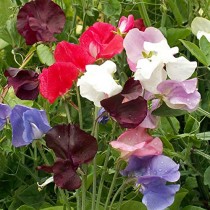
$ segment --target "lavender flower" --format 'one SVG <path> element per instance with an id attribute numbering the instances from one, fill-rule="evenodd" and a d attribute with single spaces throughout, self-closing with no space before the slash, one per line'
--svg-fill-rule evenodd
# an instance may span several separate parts
<path id="1" fill-rule="evenodd" d="M 11 109 L 8 105 L 4 104 L 0 104 L 0 129 L 1 131 L 6 123 L 7 118 L 9 117 L 11 113 Z"/>
<path id="2" fill-rule="evenodd" d="M 171 205 L 174 201 L 174 197 L 175 193 L 179 190 L 180 185 L 166 185 L 166 181 L 172 182 L 176 182 L 180 178 L 179 165 L 175 163 L 172 159 L 163 155 L 153 156 L 148 157 L 140 158 L 133 156 L 130 158 L 128 166 L 122 171 L 122 175 L 127 176 L 136 177 L 137 181 L 137 184 L 141 184 L 141 188 L 140 190 L 143 194 L 143 198 L 142 202 L 147 206 L 148 210 L 162 210 L 166 208 Z"/>
<path id="3" fill-rule="evenodd" d="M 12 110 L 11 117 L 10 115 L 10 120 L 12 128 L 12 144 L 16 147 L 24 146 L 29 144 L 35 139 L 41 138 L 43 134 L 47 133 L 50 128 L 45 111 L 27 107 L 26 106 L 16 105 Z"/>

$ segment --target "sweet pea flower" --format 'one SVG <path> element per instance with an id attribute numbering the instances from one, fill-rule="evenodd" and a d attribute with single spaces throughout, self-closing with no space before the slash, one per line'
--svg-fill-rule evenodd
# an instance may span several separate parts
<path id="1" fill-rule="evenodd" d="M 17 97 L 23 100 L 34 100 L 38 97 L 39 93 L 39 86 L 38 73 L 35 72 L 30 70 L 23 70 L 15 68 L 11 68 L 10 66 L 4 73 L 7 78 L 8 76 L 8 80 L 7 82 L 9 87 L 13 87 L 15 94 Z"/>
<path id="2" fill-rule="evenodd" d="M 82 77 L 78 79 L 77 86 L 81 87 L 80 88 L 80 92 L 81 96 L 86 98 L 91 101 L 93 101 L 95 106 L 100 107 L 100 101 L 106 98 L 110 97 L 119 93 L 122 89 L 122 87 L 115 82 L 112 75 L 116 72 L 116 64 L 113 62 L 108 60 L 101 65 L 87 65 L 86 67 L 86 71 Z"/>
<path id="3" fill-rule="evenodd" d="M 118 28 L 120 32 L 120 33 L 124 34 L 122 33 L 127 33 L 130 29 L 134 28 L 134 16 L 132 15 L 127 16 L 129 17 L 122 16 L 119 21 L 118 26 Z"/>
<path id="4" fill-rule="evenodd" d="M 117 121 L 120 125 L 121 126 L 125 128 L 134 128 L 138 126 L 145 118 L 147 114 L 147 102 L 142 96 L 142 87 L 139 81 L 135 81 L 133 78 L 129 78 L 126 82 L 121 92 L 116 95 L 113 96 L 105 99 L 100 102 L 102 107 L 109 113 L 111 117 Z"/>
<path id="5" fill-rule="evenodd" d="M 163 101 L 167 104 L 167 106 L 173 109 L 177 109 L 186 110 L 189 112 L 192 112 L 196 110 L 199 104 L 201 98 L 200 94 L 197 90 L 197 78 L 193 78 L 195 79 L 192 79 L 180 82 L 179 81 L 169 80 L 165 81 L 160 84 L 159 84 L 157 88 L 160 93 L 162 96 Z"/>
<path id="6" fill-rule="evenodd" d="M 0 129 L 1 131 L 6 123 L 7 119 L 8 118 L 9 118 L 11 114 L 11 109 L 8 105 L 0 103 Z"/>
<path id="7" fill-rule="evenodd" d="M 115 32 L 116 32 L 116 28 L 112 25 L 108 23 L 98 22 L 96 22 L 91 26 L 80 36 L 79 40 L 80 46 L 84 47 L 95 59 L 103 58 L 108 59 L 110 59 L 117 54 L 121 53 L 123 49 L 123 38 Z"/>
<path id="8" fill-rule="evenodd" d="M 131 70 L 135 71 L 134 78 L 140 81 L 144 89 L 152 93 L 157 94 L 158 92 L 157 87 L 159 84 L 167 79 L 167 75 L 171 80 L 183 81 L 189 78 L 193 73 L 197 67 L 197 63 L 188 61 L 186 58 L 182 57 L 175 58 L 174 55 L 179 52 L 177 47 L 170 48 L 167 41 L 159 30 L 152 27 L 148 27 L 144 32 L 134 29 L 130 30 L 124 40 L 124 45 L 128 59 L 128 63 L 130 66 Z M 139 40 L 138 44 L 133 43 L 138 41 Z M 144 36 L 148 35 L 148 37 Z"/>
<path id="9" fill-rule="evenodd" d="M 157 137 L 155 138 L 151 136 L 147 133 L 147 129 L 139 126 L 137 126 L 137 127 L 133 129 L 129 129 L 119 136 L 117 140 L 110 142 L 111 146 L 116 149 L 120 151 L 121 155 L 121 158 L 126 159 L 127 159 L 131 156 L 142 157 L 152 155 L 158 155 L 162 153 L 163 147 L 161 140 Z"/>
<path id="10" fill-rule="evenodd" d="M 104 108 L 102 107 L 101 107 L 98 112 L 98 116 L 97 114 L 98 118 L 97 122 L 102 124 L 106 124 L 108 122 L 109 118 L 108 114 Z"/>
<path id="11" fill-rule="evenodd" d="M 61 33 L 65 23 L 65 15 L 61 8 L 57 4 L 50 0 L 34 0 L 36 1 L 31 1 L 25 4 L 20 10 L 17 16 L 17 29 L 20 34 L 25 38 L 26 42 L 26 44 L 31 45 L 39 41 L 48 42 L 57 41 L 53 34 L 57 34 Z"/>
<path id="12" fill-rule="evenodd" d="M 191 24 L 192 33 L 197 36 L 198 40 L 199 39 L 203 36 L 205 36 L 208 41 L 210 42 L 210 21 L 202 17 L 198 17 L 194 18 L 194 19 Z"/>
<path id="13" fill-rule="evenodd" d="M 55 162 L 52 166 L 48 166 L 44 165 L 38 167 L 39 170 L 43 170 L 48 173 L 53 173 L 53 179 L 56 185 L 63 189 L 72 190 L 79 188 L 81 185 L 81 180 L 78 174 L 77 175 L 77 170 L 82 164 L 90 162 L 94 157 L 97 151 L 97 142 L 95 138 L 89 134 L 85 132 L 78 127 L 74 125 L 70 124 L 66 125 L 64 124 L 62 125 L 57 125 L 48 131 L 45 137 L 46 143 L 47 146 L 54 151 L 56 158 Z"/>
<path id="14" fill-rule="evenodd" d="M 30 144 L 34 139 L 38 139 L 40 138 L 51 128 L 48 122 L 47 117 L 45 111 L 41 110 L 38 110 L 34 108 L 30 108 L 25 106 L 20 105 L 16 105 L 12 110 L 10 118 L 10 120 L 12 128 L 12 144 L 16 147 L 18 147 Z"/>
<path id="15" fill-rule="evenodd" d="M 166 182 L 175 182 L 179 180 L 180 176 L 180 172 L 178 171 L 179 167 L 173 160 L 166 156 L 162 155 L 155 156 L 150 156 L 141 158 L 135 157 L 137 156 L 132 156 L 129 160 L 128 166 L 121 172 L 123 176 L 136 177 L 137 183 L 141 185 L 140 191 L 143 195 L 142 202 L 146 205 L 148 210 L 163 210 L 169 206 L 174 202 L 174 198 L 175 194 L 179 189 L 181 185 L 166 185 Z"/>

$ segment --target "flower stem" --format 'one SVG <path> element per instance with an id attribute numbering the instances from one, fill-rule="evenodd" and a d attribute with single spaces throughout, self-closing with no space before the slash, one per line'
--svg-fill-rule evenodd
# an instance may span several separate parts
<path id="1" fill-rule="evenodd" d="M 111 196 L 113 192 L 114 187 L 116 182 L 117 177 L 119 173 L 119 169 L 116 169 L 114 174 L 110 188 L 108 194 L 104 208 L 106 210 L 107 210 L 108 204 L 110 200 Z"/>
<path id="2" fill-rule="evenodd" d="M 200 107 L 198 107 L 198 109 L 196 111 L 204 115 L 209 118 L 210 118 L 210 113 L 206 111 Z"/>
<path id="3" fill-rule="evenodd" d="M 97 168 L 97 163 L 96 159 L 97 161 L 96 155 L 93 160 L 93 185 L 92 200 L 92 205 L 91 210 L 95 210 L 95 206 L 96 194 L 96 184 Z M 98 125 L 96 120 L 98 115 L 98 107 L 95 107 L 94 117 L 93 124 L 93 128 L 91 133 L 97 140 L 98 136 Z"/>
<path id="4" fill-rule="evenodd" d="M 79 90 L 77 85 L 75 89 L 76 89 L 77 100 L 78 102 L 79 116 L 79 123 L 81 130 L 83 127 L 83 119 L 82 114 L 81 103 Z"/>
<path id="5" fill-rule="evenodd" d="M 82 176 L 82 210 L 85 210 L 86 206 L 86 188 L 87 174 L 87 168 L 88 167 L 84 166 L 86 168 L 83 168 L 85 174 L 83 175 Z"/>
<path id="6" fill-rule="evenodd" d="M 65 109 L 68 122 L 69 123 L 71 123 L 71 119 L 68 105 L 65 101 L 64 103 Z"/>
<path id="7" fill-rule="evenodd" d="M 106 151 L 106 155 L 105 159 L 102 173 L 99 187 L 98 192 L 96 204 L 96 209 L 99 209 L 99 207 L 101 196 L 104 183 L 106 171 L 107 171 L 107 167 L 109 159 L 110 151 L 110 146 L 108 146 L 108 150 Z"/>
<path id="8" fill-rule="evenodd" d="M 144 21 L 145 25 L 148 27 L 152 25 L 147 12 L 145 5 L 145 3 L 141 1 L 137 0 L 135 1 L 138 5 L 139 12 Z"/>
<path id="9" fill-rule="evenodd" d="M 80 190 L 78 189 L 77 188 L 76 194 L 77 206 L 77 210 L 81 210 L 81 206 L 80 203 L 81 205 L 80 201 L 81 203 L 80 199 L 80 195 L 79 194 Z"/>

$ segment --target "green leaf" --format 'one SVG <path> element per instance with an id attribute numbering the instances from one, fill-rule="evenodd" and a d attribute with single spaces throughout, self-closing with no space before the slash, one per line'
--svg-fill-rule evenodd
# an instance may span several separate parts
<path id="1" fill-rule="evenodd" d="M 35 208 L 25 205 L 23 205 L 21 206 L 16 210 L 35 210 Z"/>
<path id="2" fill-rule="evenodd" d="M 1 0 L 0 13 L 0 26 L 4 25 L 9 17 L 12 13 L 11 7 L 16 5 L 14 3 L 13 4 L 11 0 Z"/>
<path id="3" fill-rule="evenodd" d="M 199 41 L 199 45 L 201 50 L 204 54 L 206 57 L 206 59 L 209 66 L 210 64 L 210 42 L 206 39 L 205 35 L 204 37 L 203 35 Z"/>
<path id="4" fill-rule="evenodd" d="M 55 62 L 54 59 L 52 52 L 49 47 L 43 44 L 41 44 L 37 46 L 37 52 L 40 62 L 47 65 L 48 66 L 52 65 Z"/>
<path id="5" fill-rule="evenodd" d="M 140 202 L 132 200 L 128 201 L 126 201 L 122 202 L 122 206 L 121 206 L 120 210 L 129 210 L 127 209 L 132 210 L 145 210 L 147 209 L 144 204 L 143 204 Z M 120 204 L 116 203 L 115 202 L 115 206 L 117 206 Z"/>
<path id="6" fill-rule="evenodd" d="M 165 118 L 167 117 L 162 117 L 160 121 L 160 125 L 159 128 L 160 128 L 164 131 L 166 135 L 170 135 L 175 134 L 174 132 L 178 133 L 180 128 L 180 124 L 178 120 L 174 117 L 170 117 L 170 119 Z M 169 119 L 173 125 L 173 129 L 171 126 L 169 122 Z M 175 131 L 173 130 L 174 128 L 175 130 Z"/>
<path id="7" fill-rule="evenodd" d="M 38 188 L 36 183 L 26 188 L 19 193 L 17 194 L 17 198 L 23 202 L 24 204 L 28 205 L 37 209 L 41 206 L 44 201 L 45 197 L 45 193 L 44 189 L 43 191 L 38 191 Z"/>
<path id="8" fill-rule="evenodd" d="M 167 30 L 167 40 L 170 46 L 172 47 L 179 44 L 180 43 L 179 39 L 184 39 L 190 35 L 191 34 L 191 30 L 187 28 L 171 28 Z"/>
<path id="9" fill-rule="evenodd" d="M 175 201 L 174 202 L 169 208 L 171 210 L 175 210 L 179 209 L 181 203 L 184 198 L 188 193 L 188 190 L 183 188 L 177 193 L 176 193 L 175 197 Z"/>
<path id="10" fill-rule="evenodd" d="M 190 206 L 187 206 L 181 210 L 206 210 L 200 207 L 194 206 L 188 205 Z"/>
<path id="11" fill-rule="evenodd" d="M 209 186 L 210 189 L 210 166 L 209 166 L 204 173 L 204 184 Z"/>
<path id="12" fill-rule="evenodd" d="M 108 0 L 104 2 L 107 2 L 105 3 L 104 4 L 104 14 L 108 17 L 115 16 L 119 16 L 121 14 L 122 8 L 122 7 L 119 1 L 117 0 Z"/>
<path id="13" fill-rule="evenodd" d="M 0 153 L 0 167 L 1 165 L 0 170 L 0 179 L 2 177 L 7 168 L 7 159 L 5 155 L 1 152 Z"/>
<path id="14" fill-rule="evenodd" d="M 27 106 L 31 107 L 33 105 L 33 101 L 29 100 L 22 100 L 16 97 L 16 96 L 12 87 L 11 87 L 8 92 L 4 100 L 5 100 L 6 103 L 11 107 L 13 107 L 18 104 Z"/>
<path id="15" fill-rule="evenodd" d="M 200 61 L 203 65 L 208 66 L 207 58 L 206 57 L 202 51 L 200 50 L 198 46 L 191 42 L 183 40 L 180 40 L 185 47 L 190 51 L 192 55 L 196 57 L 198 61 Z"/>
<path id="16" fill-rule="evenodd" d="M 22 37 L 21 37 L 17 31 L 16 26 L 16 19 L 14 18 L 7 20 L 5 25 L 4 26 L 0 28 L 0 39 L 1 39 L 8 43 L 9 44 L 13 46 L 11 47 L 20 47 L 23 43 L 24 42 Z"/>
<path id="17" fill-rule="evenodd" d="M 178 116 L 186 114 L 187 112 L 183 110 L 173 109 L 169 108 L 165 103 L 161 103 L 163 104 L 157 109 L 152 112 L 153 115 L 162 116 L 166 116 L 164 117 L 169 116 L 167 117 L 174 116 Z"/>
<path id="18" fill-rule="evenodd" d="M 8 43 L 1 39 L 0 40 L 0 50 L 4 48 L 9 45 Z"/>
<path id="19" fill-rule="evenodd" d="M 63 210 L 64 207 L 62 206 L 53 206 L 55 207 L 50 207 L 39 209 L 42 210 Z M 72 209 L 73 209 L 73 208 L 72 207 Z"/>

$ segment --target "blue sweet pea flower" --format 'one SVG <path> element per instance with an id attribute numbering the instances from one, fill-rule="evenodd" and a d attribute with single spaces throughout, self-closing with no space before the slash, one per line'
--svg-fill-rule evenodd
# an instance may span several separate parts
<path id="1" fill-rule="evenodd" d="M 25 106 L 20 105 L 16 105 L 12 110 L 11 117 L 10 115 L 10 120 L 12 128 L 12 144 L 16 147 L 18 147 L 30 144 L 34 139 L 38 139 L 42 137 L 42 135 L 48 132 L 51 128 L 48 122 L 47 117 L 45 111 L 41 110 L 38 110 L 34 108 L 30 108 Z"/>
<path id="2" fill-rule="evenodd" d="M 179 168 L 179 164 L 176 164 L 173 160 L 166 156 L 162 155 L 153 156 L 141 158 L 135 157 L 137 156 L 132 156 L 129 160 L 128 166 L 121 173 L 125 176 L 136 177 L 137 183 L 141 185 L 140 191 L 143 195 L 142 202 L 146 205 L 148 210 L 163 210 L 169 206 L 174 202 L 174 198 L 175 194 L 179 189 L 181 185 L 166 185 L 167 181 L 171 182 L 175 182 L 179 180 L 180 176 Z"/>
<path id="3" fill-rule="evenodd" d="M 105 124 L 108 122 L 109 118 L 108 114 L 104 108 L 103 107 L 99 109 L 98 114 L 98 121 L 97 119 L 98 123 Z"/>
<path id="4" fill-rule="evenodd" d="M 0 104 L 0 129 L 1 131 L 6 123 L 7 118 L 9 117 L 11 113 L 11 109 L 8 105 L 4 104 Z"/>

